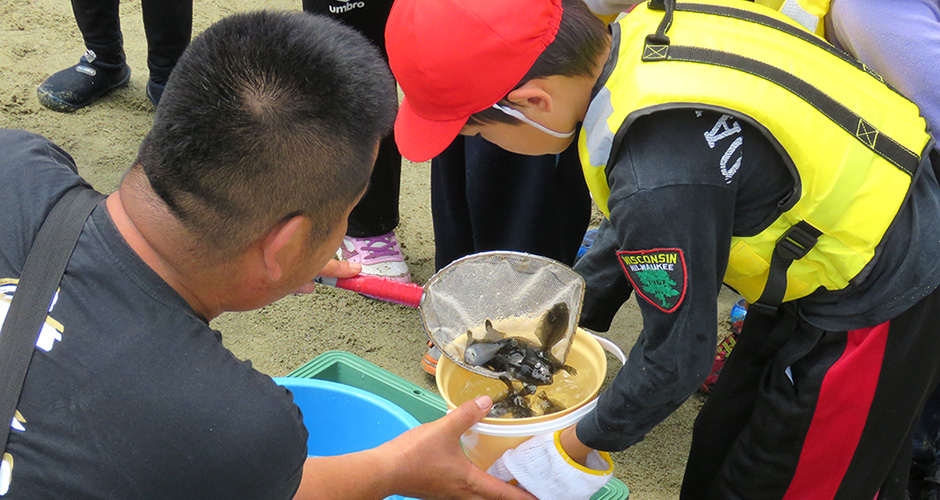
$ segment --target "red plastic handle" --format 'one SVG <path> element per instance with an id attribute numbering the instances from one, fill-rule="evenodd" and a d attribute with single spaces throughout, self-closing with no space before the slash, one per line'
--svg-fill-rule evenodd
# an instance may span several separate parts
<path id="1" fill-rule="evenodd" d="M 372 276 L 357 276 L 350 278 L 336 278 L 336 287 L 356 292 L 382 300 L 416 308 L 420 306 L 424 290 L 422 286 L 412 283 L 403 283 L 383 278 Z"/>

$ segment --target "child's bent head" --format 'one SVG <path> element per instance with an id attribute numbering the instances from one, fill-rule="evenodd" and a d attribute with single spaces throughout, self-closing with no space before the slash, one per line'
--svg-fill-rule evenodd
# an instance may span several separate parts
<path id="1" fill-rule="evenodd" d="M 425 161 L 437 155 L 448 146 L 467 124 L 504 123 L 516 125 L 524 122 L 493 107 L 515 89 L 531 80 L 557 75 L 572 77 L 590 75 L 596 66 L 598 57 L 609 44 L 605 25 L 589 11 L 581 0 L 397 0 L 386 24 L 386 44 L 391 68 L 404 94 L 395 127 L 396 139 L 402 155 L 414 161 Z"/>

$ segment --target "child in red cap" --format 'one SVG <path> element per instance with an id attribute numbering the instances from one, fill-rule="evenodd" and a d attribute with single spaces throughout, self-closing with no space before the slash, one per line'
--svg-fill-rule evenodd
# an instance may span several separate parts
<path id="1" fill-rule="evenodd" d="M 394 131 L 402 154 L 416 162 L 436 155 L 458 134 L 480 136 L 508 150 L 528 154 L 556 153 L 577 139 L 586 181 L 606 218 L 590 251 L 575 266 L 588 282 L 580 325 L 602 331 L 634 290 L 645 324 L 627 363 L 599 399 L 597 408 L 572 428 L 553 436 L 538 436 L 500 459 L 489 472 L 504 479 L 512 478 L 541 498 L 578 498 L 595 485 L 591 476 L 610 473 L 590 450 L 620 451 L 634 444 L 685 401 L 710 373 L 714 352 L 717 293 L 724 282 L 752 302 L 741 336 L 713 392 L 697 419 L 681 498 L 903 498 L 911 432 L 925 398 L 940 381 L 940 339 L 934 328 L 940 318 L 940 196 L 936 173 L 940 161 L 916 107 L 884 84 L 878 75 L 771 9 L 738 0 L 650 1 L 607 28 L 578 0 L 396 0 L 385 31 L 390 64 L 404 96 Z"/>

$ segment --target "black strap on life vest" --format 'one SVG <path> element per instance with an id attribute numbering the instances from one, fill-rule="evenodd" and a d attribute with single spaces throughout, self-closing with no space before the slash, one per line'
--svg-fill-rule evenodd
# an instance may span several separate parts
<path id="1" fill-rule="evenodd" d="M 730 7 L 689 3 L 678 3 L 674 0 L 652 0 L 648 6 L 652 9 L 665 11 L 664 16 L 655 33 L 648 35 L 641 58 L 643 62 L 672 61 L 698 63 L 724 67 L 750 74 L 773 83 L 805 101 L 871 150 L 907 174 L 914 176 L 920 164 L 920 156 L 879 130 L 860 116 L 808 82 L 769 64 L 736 54 L 702 47 L 686 46 L 671 44 L 667 31 L 672 24 L 675 11 L 682 11 L 724 16 L 756 23 L 785 32 L 850 61 L 854 61 L 848 56 L 813 35 L 771 17 Z M 883 83 L 881 77 L 860 63 L 854 62 L 855 66 L 866 71 Z"/>
<path id="2" fill-rule="evenodd" d="M 804 29 L 772 17 L 758 13 L 726 6 L 683 2 L 673 6 L 675 11 L 714 15 L 736 19 L 762 25 L 790 35 L 829 53 L 839 58 L 846 63 L 864 71 L 877 80 L 887 86 L 896 93 L 903 96 L 898 90 L 890 86 L 878 73 L 847 53 Z M 654 10 L 665 10 L 657 5 L 651 5 L 650 8 Z M 660 0 L 660 4 L 665 0 Z"/>
<path id="3" fill-rule="evenodd" d="M 665 14 L 655 33 L 650 34 L 646 38 L 647 45 L 651 44 L 660 45 L 669 45 L 669 39 L 666 33 L 671 26 L 673 18 L 673 13 L 676 6 L 675 0 L 652 0 L 649 7 L 658 10 L 664 10 Z"/>
<path id="4" fill-rule="evenodd" d="M 784 299 L 787 288 L 787 272 L 793 261 L 803 258 L 816 244 L 822 232 L 805 221 L 800 221 L 785 232 L 777 242 L 773 251 L 769 268 L 767 282 L 759 299 L 749 306 L 749 310 L 754 310 L 766 314 L 774 314 Z"/>

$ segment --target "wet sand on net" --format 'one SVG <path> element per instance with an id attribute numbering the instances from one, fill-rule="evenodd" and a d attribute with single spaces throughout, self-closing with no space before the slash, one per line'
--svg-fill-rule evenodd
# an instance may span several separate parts
<path id="1" fill-rule="evenodd" d="M 0 3 L 0 127 L 23 129 L 49 137 L 73 156 L 81 174 L 101 192 L 114 191 L 122 175 L 135 158 L 139 143 L 151 124 L 153 107 L 144 95 L 147 80 L 146 49 L 139 1 L 121 2 L 121 13 L 125 47 L 132 74 L 130 85 L 111 94 L 95 105 L 71 114 L 56 113 L 40 106 L 34 89 L 51 73 L 76 63 L 84 48 L 68 2 L 45 0 L 5 0 Z M 272 376 L 284 376 L 325 351 L 347 350 L 420 386 L 436 391 L 434 384 L 418 364 L 426 349 L 426 338 L 417 310 L 369 299 L 341 290 L 320 287 L 307 296 L 292 296 L 255 311 L 223 314 L 211 324 L 222 332 L 225 345 L 239 358 L 251 360 L 257 369 Z M 618 467 L 614 475 L 631 489 L 631 500 L 676 499 L 690 442 L 692 422 L 705 397 L 697 393 L 638 444 L 613 456 Z M 401 187 L 401 221 L 397 233 L 416 283 L 424 283 L 432 276 L 434 247 L 429 196 L 429 163 L 404 163 Z M 264 7 L 300 11 L 300 1 L 205 0 L 194 3 L 194 34 L 226 15 Z M 628 351 L 642 326 L 637 309 L 632 300 L 619 313 L 610 332 L 603 334 Z M 726 318 L 735 296 L 723 290 L 716 323 L 720 333 L 727 332 Z M 618 363 L 612 359 L 608 381 Z"/>

